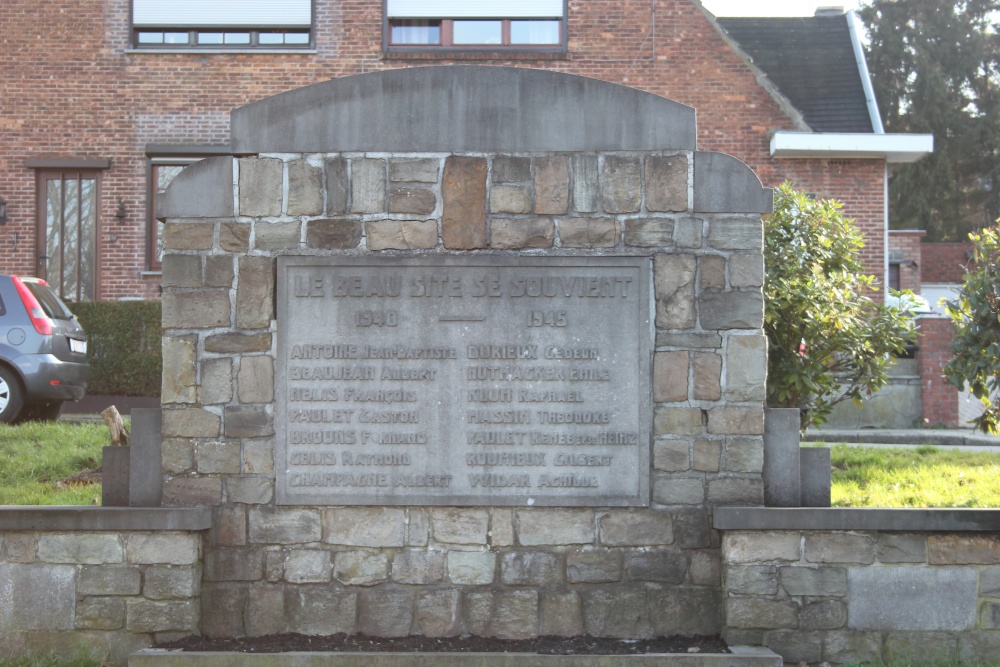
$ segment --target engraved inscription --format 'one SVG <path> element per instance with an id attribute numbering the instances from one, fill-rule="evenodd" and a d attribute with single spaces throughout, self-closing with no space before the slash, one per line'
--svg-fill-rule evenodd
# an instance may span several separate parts
<path id="1" fill-rule="evenodd" d="M 648 258 L 622 257 L 492 257 L 350 258 L 284 257 L 279 258 L 279 302 L 275 421 L 276 497 L 280 504 L 637 506 L 648 505 L 651 414 L 649 376 L 651 359 L 650 264 Z"/>

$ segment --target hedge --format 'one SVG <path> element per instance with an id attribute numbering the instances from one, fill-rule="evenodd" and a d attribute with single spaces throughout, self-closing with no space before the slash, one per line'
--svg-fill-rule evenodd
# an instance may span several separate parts
<path id="1" fill-rule="evenodd" d="M 92 372 L 87 394 L 96 395 L 159 396 L 161 388 L 162 358 L 161 353 L 161 305 L 159 301 L 102 301 L 69 304 L 88 334 L 88 360 Z"/>

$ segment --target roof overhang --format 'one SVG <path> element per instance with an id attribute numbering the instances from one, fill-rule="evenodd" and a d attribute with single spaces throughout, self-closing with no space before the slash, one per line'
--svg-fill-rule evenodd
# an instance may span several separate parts
<path id="1" fill-rule="evenodd" d="M 933 134 L 817 133 L 779 131 L 773 134 L 770 145 L 771 155 L 777 158 L 817 158 L 884 159 L 889 163 L 907 163 L 916 161 L 933 151 Z"/>

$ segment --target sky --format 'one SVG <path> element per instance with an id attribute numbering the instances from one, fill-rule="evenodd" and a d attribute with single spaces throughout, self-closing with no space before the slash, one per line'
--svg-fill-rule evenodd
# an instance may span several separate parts
<path id="1" fill-rule="evenodd" d="M 860 4 L 859 0 L 828 0 L 819 2 L 812 0 L 702 0 L 703 5 L 716 16 L 813 16 L 817 7 L 842 6 L 847 10 L 856 10 Z"/>

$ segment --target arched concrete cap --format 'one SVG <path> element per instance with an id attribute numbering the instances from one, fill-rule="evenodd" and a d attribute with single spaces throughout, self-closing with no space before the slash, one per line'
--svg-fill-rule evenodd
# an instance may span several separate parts
<path id="1" fill-rule="evenodd" d="M 232 217 L 234 213 L 233 188 L 233 158 L 228 156 L 217 156 L 204 159 L 185 168 L 172 181 L 165 192 L 158 195 L 156 208 L 159 219 L 174 218 L 213 218 Z"/>
<path id="2" fill-rule="evenodd" d="M 419 152 L 510 152 L 636 150 L 695 150 L 696 137 L 695 109 L 649 93 L 585 77 L 541 70 L 487 66 L 437 66 L 399 69 L 340 78 L 294 90 L 238 108 L 231 115 L 232 146 L 235 154 L 370 151 Z"/>
<path id="3" fill-rule="evenodd" d="M 711 152 L 696 152 L 694 156 L 694 213 L 753 213 L 768 214 L 773 212 L 773 189 L 763 187 L 758 177 L 745 163 L 727 154 Z"/>

